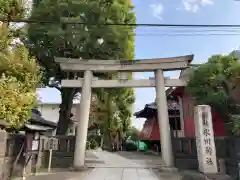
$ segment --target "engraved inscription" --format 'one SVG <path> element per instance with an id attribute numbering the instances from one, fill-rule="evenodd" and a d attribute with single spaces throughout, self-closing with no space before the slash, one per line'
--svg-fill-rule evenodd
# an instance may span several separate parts
<path id="1" fill-rule="evenodd" d="M 126 60 L 121 60 L 120 62 L 121 68 L 125 68 L 129 66 L 129 65 L 133 65 L 135 62 L 134 61 Z"/>

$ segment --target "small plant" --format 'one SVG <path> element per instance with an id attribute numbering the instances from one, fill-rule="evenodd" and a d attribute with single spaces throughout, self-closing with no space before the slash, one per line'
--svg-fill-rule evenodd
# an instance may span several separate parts
<path id="1" fill-rule="evenodd" d="M 240 136 L 240 115 L 232 115 L 230 119 L 230 123 L 229 123 L 231 130 L 233 134 L 233 135 L 238 136 Z"/>
<path id="2" fill-rule="evenodd" d="M 91 146 L 90 148 L 91 144 L 88 140 L 86 143 L 86 149 L 89 150 L 91 149 Z"/>
<path id="3" fill-rule="evenodd" d="M 96 142 L 96 141 L 92 139 L 90 143 L 90 149 L 97 149 L 99 146 L 98 142 Z"/>

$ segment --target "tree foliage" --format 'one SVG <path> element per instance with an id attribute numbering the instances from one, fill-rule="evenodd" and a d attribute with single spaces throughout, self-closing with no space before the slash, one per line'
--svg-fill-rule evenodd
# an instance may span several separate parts
<path id="1" fill-rule="evenodd" d="M 115 143 L 113 142 L 115 142 L 119 145 L 123 139 L 127 136 L 127 132 L 129 131 L 131 127 L 132 105 L 135 101 L 135 97 L 134 93 L 132 89 L 127 89 L 127 91 L 124 89 L 120 89 L 116 90 L 110 89 L 111 90 L 100 91 L 102 92 L 97 92 L 96 96 L 96 100 L 95 102 L 96 106 L 92 109 L 92 114 L 94 117 L 94 122 L 100 130 L 101 133 L 103 137 L 104 143 L 110 145 L 109 142 Z"/>
<path id="2" fill-rule="evenodd" d="M 40 75 L 40 69 L 35 60 L 35 59 L 30 56 L 27 49 L 23 45 L 16 42 L 17 29 L 10 23 L 6 21 L 7 22 L 0 22 L 0 91 L 0 120 L 4 122 L 7 131 L 15 132 L 19 130 L 26 121 L 30 119 L 32 108 L 37 104 L 36 88 L 39 83 Z M 25 16 L 25 11 L 24 4 L 21 3 L 24 1 L 14 0 L 2 0 L 0 3 L 0 17 L 10 21 L 14 18 L 20 18 Z M 1 179 L 4 180 L 11 179 L 12 169 L 13 171 L 12 163 L 12 159 L 8 157 L 4 161 L 2 170 Z M 8 148 L 8 153 L 13 155 L 14 147 L 14 143 L 9 143 L 11 144 Z"/>
<path id="3" fill-rule="evenodd" d="M 224 119 L 227 124 L 232 123 L 236 123 L 237 121 L 236 119 L 233 121 L 232 115 L 240 114 L 238 103 L 239 103 L 239 99 L 236 97 L 234 92 L 240 91 L 240 64 L 238 60 L 230 55 L 225 56 L 221 55 L 216 55 L 211 57 L 210 57 L 207 63 L 201 65 L 190 75 L 190 79 L 188 83 L 187 90 L 195 99 L 198 104 L 207 104 L 211 106 L 215 110 L 220 113 L 221 117 Z"/>
<path id="4" fill-rule="evenodd" d="M 55 87 L 60 90 L 62 97 L 62 103 L 60 107 L 59 129 L 59 133 L 65 133 L 72 105 L 73 96 L 80 90 L 75 88 L 71 89 L 61 88 L 59 85 L 62 79 L 71 78 L 82 77 L 82 74 L 65 73 L 60 69 L 58 64 L 54 62 L 54 56 L 59 57 L 63 57 L 85 59 L 100 59 L 104 60 L 113 59 L 127 59 L 132 60 L 134 57 L 134 27 L 125 27 L 109 26 L 91 25 L 89 24 L 120 23 L 135 23 L 136 20 L 135 13 L 132 11 L 133 7 L 130 1 L 118 0 L 40 0 L 42 1 L 36 0 L 34 6 L 30 19 L 38 21 L 54 21 L 55 23 L 42 24 L 38 23 L 28 25 L 28 35 L 24 42 L 29 48 L 31 53 L 36 56 L 39 62 L 45 69 L 44 79 L 46 85 L 49 85 L 49 78 L 54 78 L 50 85 Z M 111 73 L 104 74 L 96 73 L 93 75 L 103 78 L 110 79 L 117 74 L 116 73 L 110 74 Z M 123 93 L 125 97 L 132 92 L 132 89 L 118 90 L 114 96 L 114 97 Z M 68 22 L 71 21 L 76 21 L 85 22 L 88 24 L 64 24 L 60 22 Z M 123 107 L 122 114 L 129 114 L 128 109 Z M 93 93 L 99 94 L 104 90 L 98 90 Z M 129 120 L 129 116 L 125 116 L 125 120 Z M 122 104 L 126 104 L 126 102 L 122 102 Z"/>
<path id="5" fill-rule="evenodd" d="M 23 1 L 15 0 L 1 0 L 0 3 L 0 14 L 1 18 L 4 18 L 9 20 L 10 21 L 12 19 L 17 18 L 21 18 L 25 16 L 26 12 L 26 8 L 24 6 L 24 0 Z"/>
<path id="6" fill-rule="evenodd" d="M 9 23 L 3 22 L 0 27 L 0 91 L 0 119 L 5 121 L 9 126 L 9 128 L 19 129 L 23 125 L 26 120 L 28 120 L 31 114 L 31 110 L 36 103 L 37 99 L 36 94 L 36 89 L 39 84 L 40 76 L 41 75 L 39 66 L 37 64 L 35 59 L 29 55 L 28 50 L 22 45 L 18 43 L 14 42 L 14 33 L 15 29 L 12 29 Z M 0 2 L 0 16 L 8 19 L 15 18 L 23 17 L 25 12 L 24 10 L 23 4 L 16 0 L 7 0 Z"/>
<path id="7" fill-rule="evenodd" d="M 27 49 L 21 45 L 9 46 L 7 42 L 10 40 L 3 34 L 9 34 L 3 31 L 5 30 L 1 28 L 0 53 L 0 75 L 1 73 L 0 84 L 0 119 L 4 120 L 8 123 L 10 127 L 16 128 L 20 128 L 23 123 L 28 120 L 31 114 L 31 110 L 36 103 L 37 98 L 36 95 L 36 89 L 39 82 L 40 69 L 36 63 L 35 59 L 29 56 Z"/>
<path id="8" fill-rule="evenodd" d="M 129 136 L 131 140 L 136 141 L 139 139 L 140 132 L 137 128 L 133 127 L 131 127 L 128 132 L 128 138 Z"/>

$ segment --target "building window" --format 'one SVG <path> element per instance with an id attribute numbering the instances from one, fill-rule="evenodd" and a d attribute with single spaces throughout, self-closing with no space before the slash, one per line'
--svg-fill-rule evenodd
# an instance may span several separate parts
<path id="1" fill-rule="evenodd" d="M 181 124 L 180 117 L 170 117 L 169 120 L 170 126 L 172 131 L 173 130 L 181 130 Z"/>

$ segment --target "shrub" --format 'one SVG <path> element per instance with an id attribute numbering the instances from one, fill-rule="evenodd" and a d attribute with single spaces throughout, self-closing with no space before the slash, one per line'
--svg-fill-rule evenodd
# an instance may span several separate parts
<path id="1" fill-rule="evenodd" d="M 136 147 L 138 146 L 132 143 L 126 143 L 126 146 L 125 144 L 126 151 L 137 151 L 138 148 Z"/>
<path id="2" fill-rule="evenodd" d="M 86 143 L 86 149 L 89 150 L 91 149 L 90 145 L 92 144 L 88 141 Z"/>
<path id="3" fill-rule="evenodd" d="M 91 141 L 93 140 L 97 142 L 99 147 L 101 143 L 101 136 L 97 135 L 90 135 L 87 137 L 88 141 L 92 142 Z"/>
<path id="4" fill-rule="evenodd" d="M 97 142 L 93 139 L 91 139 L 90 144 L 91 142 L 90 147 L 92 149 L 97 149 L 99 146 L 98 142 Z"/>

